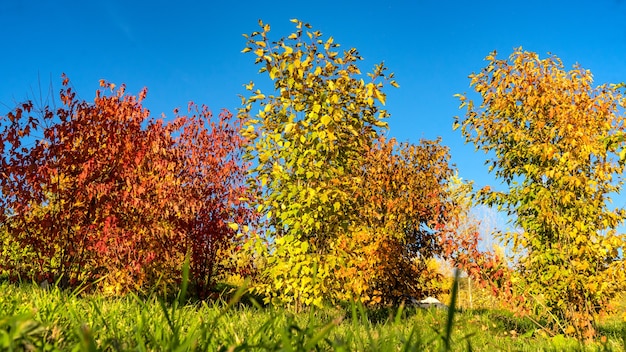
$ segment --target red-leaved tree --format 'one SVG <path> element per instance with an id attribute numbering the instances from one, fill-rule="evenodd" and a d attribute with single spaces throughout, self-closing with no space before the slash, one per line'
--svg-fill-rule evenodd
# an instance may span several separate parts
<path id="1" fill-rule="evenodd" d="M 247 222 L 252 214 L 244 201 L 245 191 L 243 180 L 246 168 L 239 158 L 243 140 L 238 134 L 240 123 L 225 110 L 215 119 L 207 108 L 189 104 L 190 117 L 177 114 L 171 122 L 150 118 L 149 113 L 142 105 L 147 90 L 142 90 L 138 97 L 126 95 L 124 85 L 116 90 L 114 85 L 101 81 L 101 87 L 110 89 L 110 95 L 99 89 L 93 103 L 78 99 L 65 76 L 59 98 L 63 106 L 55 111 L 48 106 L 35 110 L 32 102 L 25 102 L 0 119 L 1 175 L 0 219 L 10 239 L 20 247 L 19 251 L 4 251 L 3 266 L 10 275 L 50 281 L 57 280 L 65 287 L 102 279 L 100 284 L 106 291 L 115 292 L 148 287 L 159 281 L 174 283 L 179 279 L 185 255 L 190 254 L 192 281 L 202 293 L 210 288 L 221 248 L 233 240 L 235 233 L 227 224 L 232 221 Z"/>

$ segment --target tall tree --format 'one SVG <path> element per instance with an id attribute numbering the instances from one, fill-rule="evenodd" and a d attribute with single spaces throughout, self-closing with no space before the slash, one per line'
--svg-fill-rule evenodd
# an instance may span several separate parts
<path id="1" fill-rule="evenodd" d="M 626 238 L 616 231 L 626 214 L 622 208 L 610 208 L 610 195 L 621 190 L 623 166 L 619 163 L 616 148 L 607 143 L 624 125 L 625 98 L 613 87 L 607 85 L 593 86 L 591 73 L 577 65 L 567 72 L 561 62 L 555 55 L 541 60 L 537 54 L 517 48 L 507 60 L 497 59 L 495 52 L 486 57 L 487 65 L 480 73 L 470 75 L 471 85 L 480 96 L 481 102 L 477 105 L 465 95 L 458 96 L 467 112 L 464 118 L 455 117 L 455 128 L 459 127 L 467 142 L 475 143 L 477 149 L 489 152 L 489 169 L 508 186 L 508 191 L 502 192 L 485 188 L 477 194 L 483 203 L 497 206 L 511 214 L 515 225 L 524 231 L 504 233 L 503 237 L 519 255 L 519 276 L 524 282 L 529 296 L 541 301 L 552 315 L 567 323 L 567 332 L 577 332 L 582 336 L 592 336 L 594 332 L 593 318 L 616 293 L 624 290 L 626 282 L 623 254 Z"/>
<path id="2" fill-rule="evenodd" d="M 385 95 L 382 91 L 385 83 L 397 86 L 382 64 L 376 66 L 366 82 L 357 64 L 362 60 L 355 48 L 340 52 L 332 37 L 323 40 L 322 33 L 297 20 L 293 20 L 297 30 L 287 37 L 273 41 L 269 39 L 270 26 L 260 21 L 261 31 L 249 34 L 244 52 L 255 54 L 255 61 L 274 83 L 273 91 L 269 94 L 264 93 L 251 82 L 247 87 L 251 94 L 243 99 L 243 107 L 238 114 L 246 121 L 242 133 L 249 141 L 246 152 L 246 160 L 253 160 L 256 165 L 251 171 L 253 176 L 250 185 L 257 199 L 257 210 L 270 219 L 266 227 L 270 236 L 278 239 L 271 244 L 278 247 L 273 254 L 287 253 L 291 263 L 297 258 L 301 262 L 290 264 L 290 270 L 284 270 L 277 258 L 271 258 L 266 274 L 271 291 L 289 292 L 290 297 L 308 304 L 327 290 L 318 284 L 322 277 L 327 277 L 328 260 L 320 258 L 329 252 L 329 243 L 341 231 L 345 231 L 355 219 L 355 177 L 351 172 L 360 168 L 365 153 L 372 146 L 381 130 L 388 127 L 384 120 L 389 114 L 379 106 L 385 103 Z"/>
<path id="3" fill-rule="evenodd" d="M 357 65 L 361 58 L 355 48 L 339 53 L 332 37 L 323 40 L 320 32 L 297 20 L 293 20 L 297 30 L 286 38 L 273 42 L 267 37 L 271 26 L 260 22 L 261 30 L 250 35 L 244 52 L 252 52 L 256 57 L 256 63 L 261 65 L 260 72 L 265 72 L 274 83 L 273 94 L 264 94 L 250 83 L 247 87 L 253 94 L 244 99 L 240 115 L 246 120 L 242 134 L 250 140 L 246 153 L 247 160 L 255 160 L 257 166 L 251 170 L 257 176 L 251 187 L 258 194 L 259 210 L 273 219 L 272 224 L 277 235 L 289 233 L 301 239 L 316 241 L 320 245 L 339 228 L 348 226 L 354 183 L 350 170 L 359 168 L 364 152 L 372 145 L 381 129 L 388 127 L 384 120 L 389 114 L 377 104 L 386 102 L 382 87 L 393 75 L 387 75 L 382 64 L 376 66 L 367 83 L 362 79 Z M 258 112 L 252 113 L 253 106 L 260 106 Z"/>

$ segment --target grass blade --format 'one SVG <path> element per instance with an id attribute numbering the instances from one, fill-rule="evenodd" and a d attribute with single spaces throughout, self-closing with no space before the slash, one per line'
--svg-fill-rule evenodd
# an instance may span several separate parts
<path id="1" fill-rule="evenodd" d="M 444 351 L 451 351 L 451 338 L 454 319 L 456 308 L 459 283 L 460 270 L 456 269 L 453 283 L 451 291 L 451 296 L 450 303 L 448 309 L 447 321 L 443 338 L 444 344 Z"/>

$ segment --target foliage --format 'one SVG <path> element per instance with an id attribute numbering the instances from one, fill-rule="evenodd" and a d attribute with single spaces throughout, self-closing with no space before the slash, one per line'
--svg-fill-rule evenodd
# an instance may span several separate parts
<path id="1" fill-rule="evenodd" d="M 259 236 L 248 244 L 254 246 L 251 250 L 263 259 L 263 263 L 259 270 L 259 277 L 255 287 L 256 291 L 265 297 L 265 303 L 272 303 L 292 308 L 299 312 L 304 306 L 316 305 L 321 308 L 324 304 L 323 298 L 329 298 L 336 288 L 333 272 L 336 266 L 336 256 L 319 254 L 309 248 L 309 242 L 297 239 L 290 233 L 274 240 L 271 248 L 264 243 Z"/>
<path id="2" fill-rule="evenodd" d="M 374 147 L 367 153 L 359 180 L 359 187 L 355 196 L 359 203 L 358 212 L 359 223 L 357 228 L 339 237 L 335 248 L 344 258 L 337 274 L 344 292 L 351 298 L 371 303 L 397 304 L 408 297 L 420 298 L 439 295 L 447 290 L 447 284 L 441 269 L 442 262 L 447 261 L 455 267 L 465 270 L 481 284 L 501 284 L 507 280 L 503 274 L 506 267 L 501 258 L 478 248 L 479 236 L 476 223 L 468 220 L 471 205 L 468 196 L 472 185 L 464 183 L 456 176 L 449 160 L 448 148 L 440 144 L 440 140 L 423 140 L 417 145 L 380 138 Z"/>
<path id="3" fill-rule="evenodd" d="M 359 172 L 354 178 L 358 186 L 354 195 L 358 203 L 357 211 L 359 221 L 343 235 L 339 237 L 336 246 L 345 258 L 343 268 L 336 273 L 342 282 L 341 286 L 354 298 L 367 302 L 387 304 L 399 302 L 409 296 L 419 298 L 440 293 L 437 282 L 444 281 L 438 270 L 429 261 L 435 257 L 444 255 L 442 240 L 450 229 L 446 226 L 455 205 L 447 193 L 447 182 L 452 174 L 447 149 L 435 141 L 422 141 L 419 146 L 380 138 L 367 153 Z"/>
<path id="4" fill-rule="evenodd" d="M 385 103 L 384 82 L 397 86 L 382 64 L 376 66 L 368 84 L 357 77 L 361 73 L 356 64 L 362 59 L 354 48 L 339 54 L 332 37 L 324 41 L 320 32 L 295 19 L 296 32 L 275 42 L 268 40 L 269 25 L 259 22 L 263 31 L 251 33 L 244 51 L 256 54 L 256 61 L 274 82 L 275 95 L 267 95 L 250 83 L 246 88 L 253 93 L 244 100 L 240 115 L 245 121 L 243 135 L 250 140 L 245 156 L 257 164 L 252 170 L 251 187 L 256 193 L 259 211 L 267 216 L 271 249 L 258 247 L 256 256 L 267 257 L 262 292 L 286 302 L 318 302 L 320 294 L 332 299 L 356 299 L 363 302 L 381 304 L 398 303 L 408 296 L 419 297 L 440 292 L 443 278 L 433 266 L 433 257 L 446 257 L 464 265 L 478 262 L 477 232 L 458 233 L 452 225 L 458 212 L 448 184 L 453 173 L 447 148 L 440 145 L 440 140 L 422 141 L 418 146 L 377 137 L 388 114 L 375 103 Z M 256 116 L 249 116 L 256 105 L 260 108 Z"/>
<path id="5" fill-rule="evenodd" d="M 354 48 L 340 54 L 334 50 L 338 45 L 330 38 L 324 42 L 320 31 L 307 31 L 304 37 L 302 27 L 310 27 L 294 19 L 298 31 L 273 43 L 268 40 L 269 25 L 260 23 L 263 32 L 255 32 L 250 35 L 244 52 L 253 52 L 257 57 L 255 62 L 262 65 L 260 72 L 266 72 L 274 82 L 275 95 L 266 95 L 257 89 L 244 102 L 245 107 L 239 113 L 246 118 L 243 135 L 251 141 L 246 151 L 246 157 L 258 163 L 252 171 L 258 176 L 251 189 L 258 193 L 259 210 L 269 217 L 277 235 L 289 233 L 304 241 L 314 237 L 321 244 L 327 236 L 333 236 L 339 228 L 346 227 L 350 222 L 350 208 L 354 184 L 350 170 L 359 167 L 363 152 L 375 140 L 378 129 L 387 126 L 382 120 L 389 115 L 375 104 L 375 99 L 384 103 L 383 84 L 376 79 L 388 80 L 384 66 L 378 65 L 370 76 L 372 82 L 366 83 L 357 76 L 361 73 L 356 64 L 361 58 Z M 253 117 L 248 117 L 254 103 L 260 104 L 260 111 Z M 247 88 L 253 92 L 253 82 Z"/>
<path id="6" fill-rule="evenodd" d="M 615 231 L 626 215 L 623 209 L 610 209 L 610 195 L 620 191 L 623 166 L 618 163 L 617 148 L 606 142 L 624 126 L 623 110 L 626 102 L 616 88 L 604 84 L 593 88 L 591 73 L 577 65 L 567 72 L 561 61 L 553 56 L 541 60 L 537 54 L 519 48 L 506 60 L 497 59 L 495 52 L 486 57 L 487 65 L 480 73 L 470 75 L 471 84 L 482 100 L 478 107 L 465 95 L 459 95 L 461 106 L 467 109 L 465 118 L 455 118 L 455 128 L 459 126 L 467 142 L 473 142 L 477 148 L 491 153 L 487 162 L 508 188 L 508 192 L 500 192 L 486 187 L 477 193 L 482 203 L 498 206 L 514 217 L 514 225 L 523 231 L 501 234 L 518 254 L 519 279 L 524 282 L 527 294 L 546 308 L 548 313 L 557 318 L 558 326 L 566 332 L 588 337 L 594 334 L 593 318 L 617 292 L 624 291 L 626 279 L 622 254 L 626 238 Z"/>
<path id="7" fill-rule="evenodd" d="M 191 258 L 190 275 L 200 297 L 205 296 L 214 284 L 216 274 L 221 275 L 226 267 L 221 265 L 225 256 L 231 255 L 228 250 L 235 242 L 239 242 L 230 224 L 235 223 L 256 223 L 258 217 L 249 207 L 250 197 L 244 184 L 248 166 L 242 162 L 241 155 L 244 140 L 239 133 L 240 121 L 235 120 L 231 113 L 225 110 L 221 112 L 216 122 L 211 113 L 204 105 L 199 111 L 195 105 L 190 105 L 190 110 L 195 109 L 193 116 L 177 116 L 180 136 L 174 140 L 175 150 L 180 158 L 179 163 L 175 169 L 179 184 L 184 189 L 178 201 L 186 205 L 183 221 L 179 221 L 178 225 L 185 235 L 186 250 L 190 250 Z"/>
<path id="8" fill-rule="evenodd" d="M 245 195 L 242 181 L 245 169 L 238 156 L 242 140 L 237 132 L 240 127 L 225 110 L 215 122 L 207 109 L 190 104 L 190 116 L 178 116 L 169 123 L 149 118 L 149 112 L 141 106 L 147 90 L 142 90 L 138 97 L 125 95 L 125 88 L 101 81 L 101 87 L 111 89 L 112 95 L 98 89 L 94 103 L 79 100 L 65 77 L 60 95 L 62 107 L 56 110 L 46 105 L 38 111 L 29 100 L 1 118 L 0 144 L 2 148 L 1 169 L 0 223 L 4 224 L 10 241 L 29 251 L 22 258 L 33 258 L 30 262 L 16 261 L 15 253 L 3 253 L 3 261 L 12 276 L 76 286 L 82 282 L 92 283 L 101 279 L 103 288 L 111 293 L 154 286 L 160 279 L 167 284 L 180 279 L 180 267 L 187 252 L 191 254 L 193 283 L 203 290 L 210 286 L 217 250 L 233 239 L 234 232 L 226 223 L 233 221 L 244 222 L 250 213 L 240 199 Z"/>
<path id="9" fill-rule="evenodd" d="M 309 266 L 318 256 L 328 254 L 330 241 L 355 221 L 354 193 L 358 185 L 351 171 L 361 168 L 363 155 L 374 142 L 379 130 L 387 126 L 383 119 L 389 115 L 377 105 L 386 101 L 382 90 L 385 81 L 397 86 L 382 64 L 376 66 L 367 83 L 359 77 L 361 73 L 357 65 L 361 58 L 356 50 L 352 49 L 339 53 L 332 37 L 323 40 L 320 32 L 297 20 L 293 20 L 297 30 L 286 38 L 271 42 L 268 36 L 270 26 L 260 22 L 261 31 L 250 34 L 244 52 L 252 52 L 256 57 L 256 63 L 261 65 L 260 72 L 265 72 L 274 82 L 274 94 L 265 94 L 252 83 L 246 86 L 252 95 L 242 99 L 244 105 L 239 114 L 245 121 L 242 135 L 249 140 L 245 157 L 257 164 L 251 171 L 250 187 L 257 200 L 257 210 L 267 217 L 268 237 L 276 239 L 289 234 L 291 239 L 280 246 L 295 245 L 291 250 L 297 250 L 307 242 L 307 253 L 302 253 L 307 259 L 302 265 Z M 294 270 L 294 282 L 302 279 L 303 272 Z M 259 106 L 259 112 L 252 114 L 252 106 Z M 281 284 L 275 282 L 277 291 Z"/>

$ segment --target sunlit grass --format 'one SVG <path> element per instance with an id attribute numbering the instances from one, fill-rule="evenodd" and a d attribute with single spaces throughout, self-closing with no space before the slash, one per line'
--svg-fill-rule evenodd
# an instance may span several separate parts
<path id="1" fill-rule="evenodd" d="M 66 350 L 93 351 L 100 350 L 123 351 L 131 350 L 204 351 L 312 351 L 425 351 L 458 350 L 491 351 L 583 350 L 575 339 L 547 336 L 535 327 L 530 321 L 518 318 L 507 312 L 495 310 L 466 310 L 462 311 L 430 310 L 409 307 L 397 309 L 366 309 L 356 304 L 308 310 L 295 314 L 282 309 L 240 304 L 242 291 L 234 295 L 230 302 L 183 302 L 179 304 L 177 299 L 164 300 L 154 296 L 140 298 L 132 295 L 116 298 L 109 298 L 98 295 L 81 295 L 76 292 L 65 292 L 55 288 L 43 289 L 35 285 L 0 283 L 0 350 Z M 583 346 L 587 351 L 624 350 L 624 323 L 614 318 L 600 328 L 606 340 L 599 339 L 597 344 Z"/>

